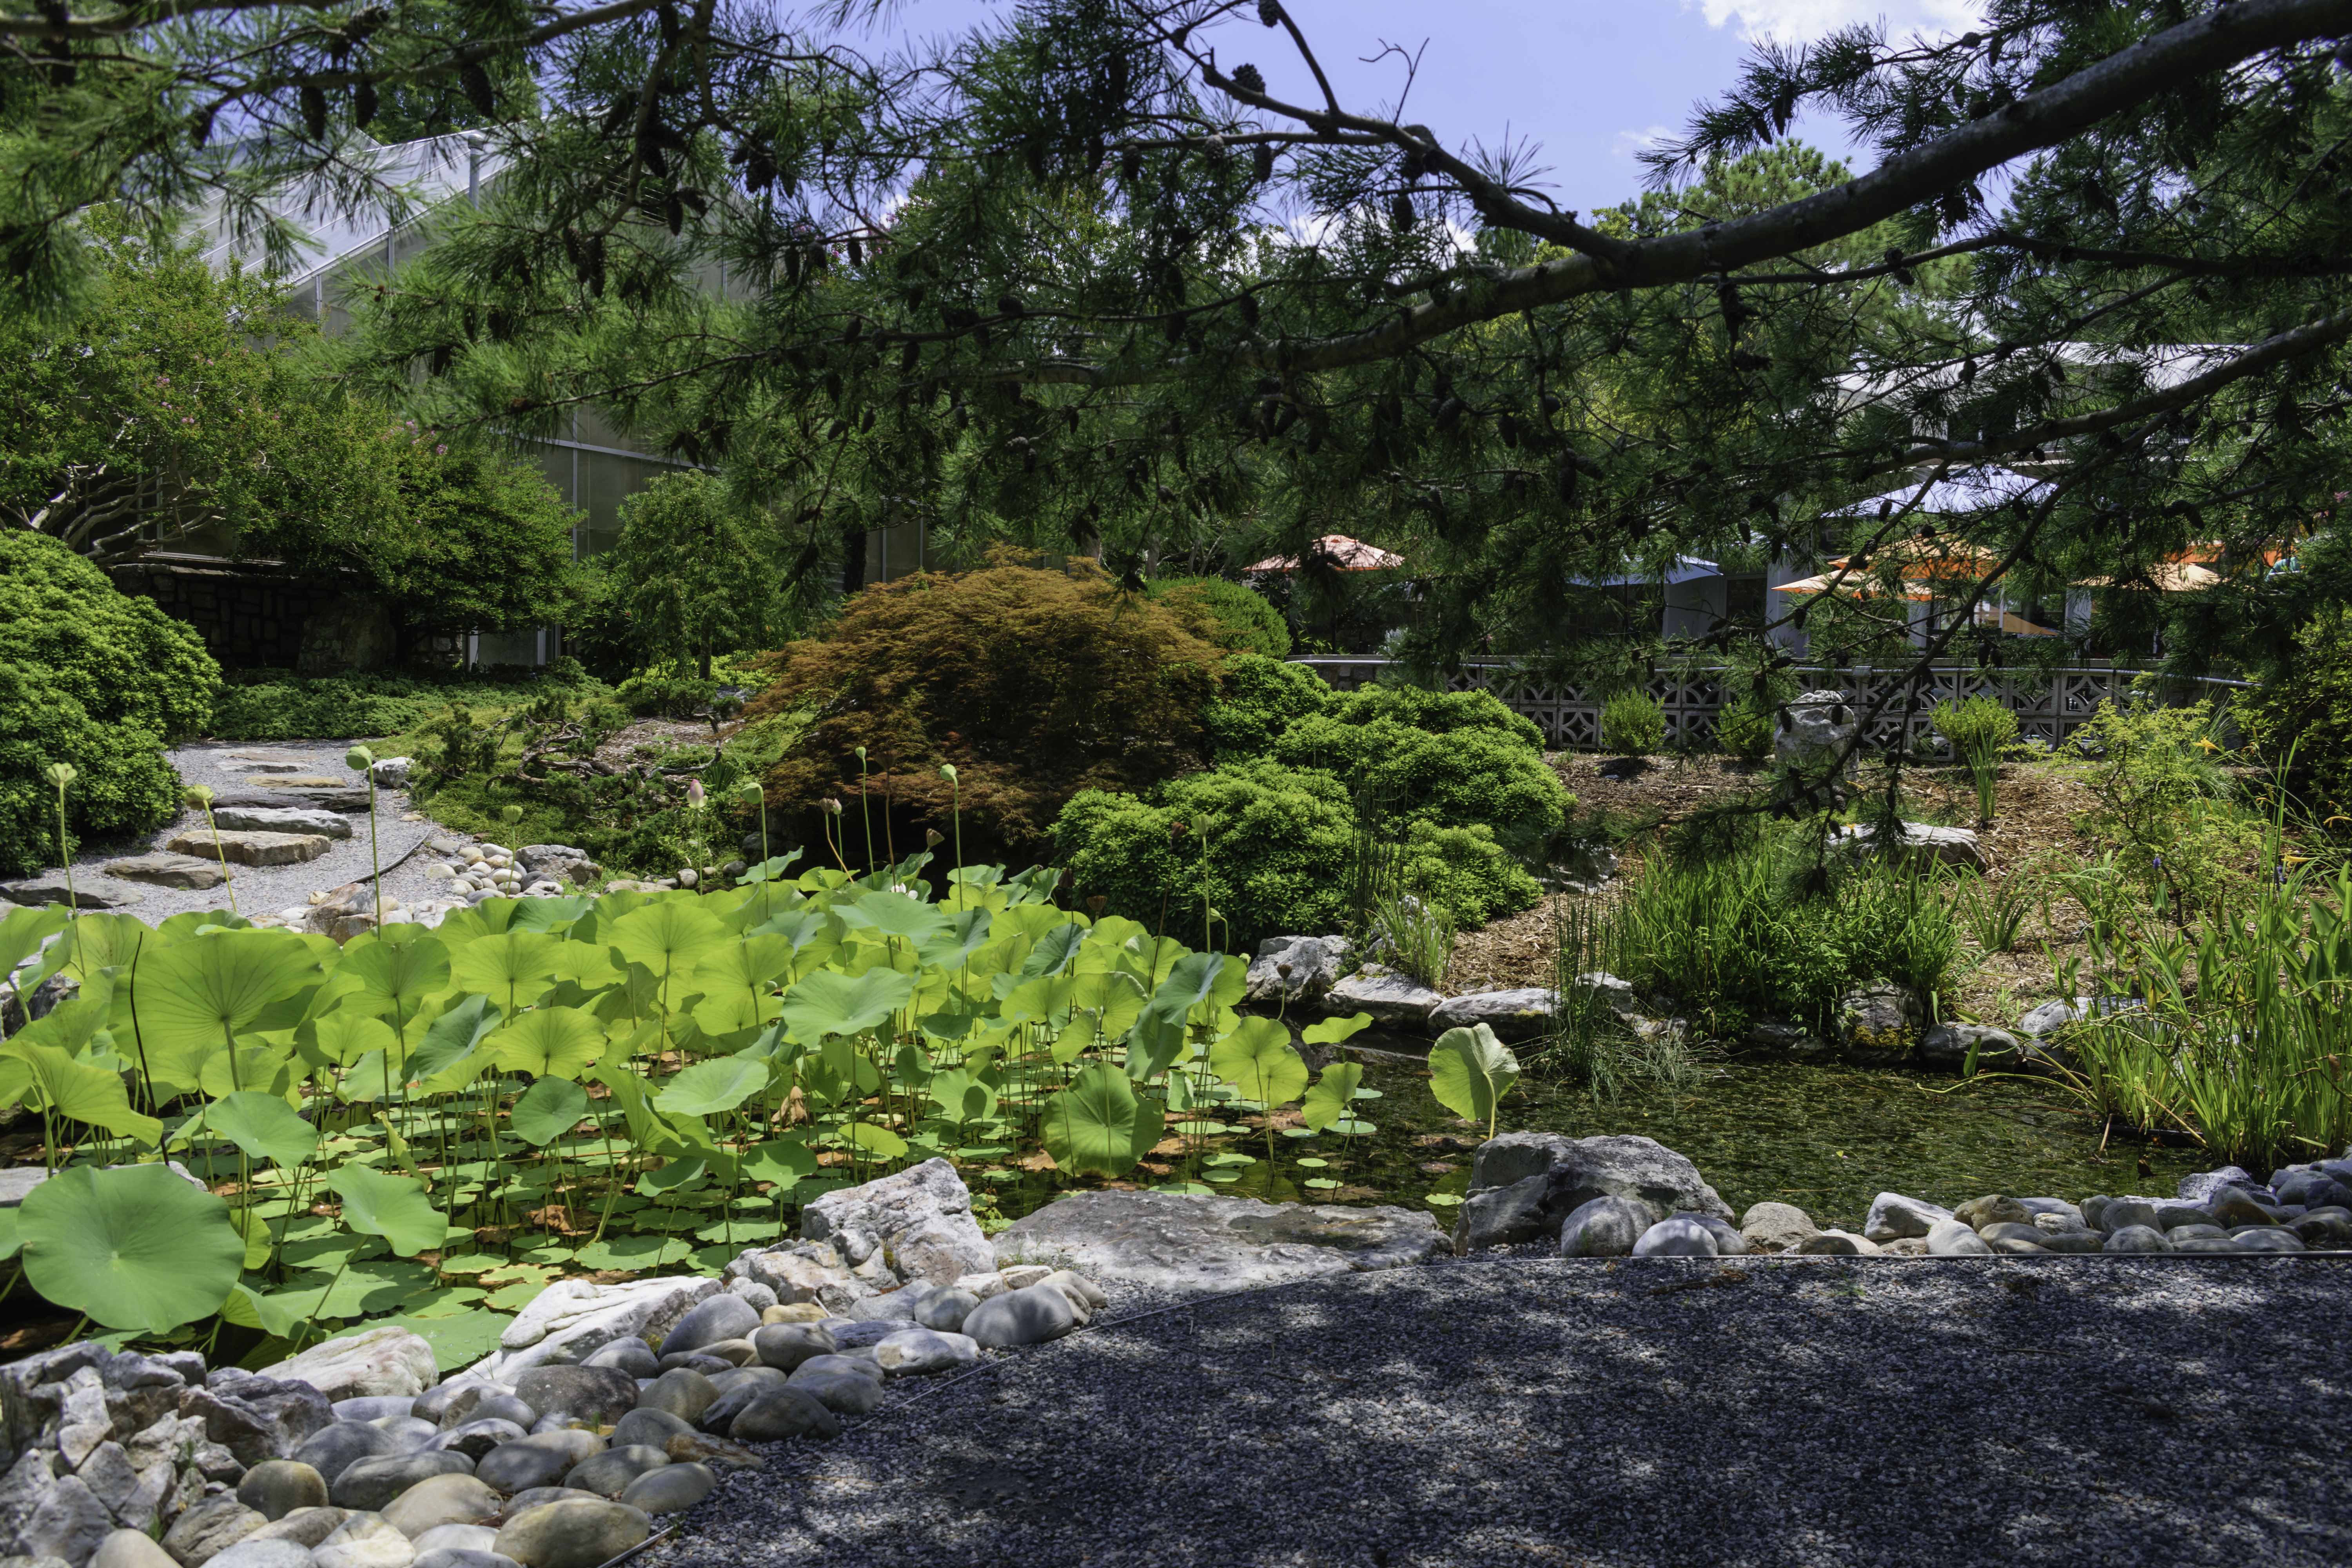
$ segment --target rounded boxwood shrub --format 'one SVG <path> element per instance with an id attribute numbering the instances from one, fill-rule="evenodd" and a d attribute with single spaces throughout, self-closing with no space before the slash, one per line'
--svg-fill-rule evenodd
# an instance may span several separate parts
<path id="1" fill-rule="evenodd" d="M 1214 618 L 1215 627 L 1209 634 L 1221 647 L 1234 654 L 1247 653 L 1281 660 L 1292 650 L 1292 637 L 1281 614 L 1261 595 L 1241 584 L 1216 577 L 1169 577 L 1150 580 L 1146 590 L 1154 600 L 1196 603 Z"/>
<path id="2" fill-rule="evenodd" d="M 45 772 L 51 763 L 69 763 L 79 775 L 67 793 L 68 831 L 74 839 L 149 833 L 179 810 L 179 780 L 161 754 L 163 745 L 203 730 L 220 671 L 196 632 L 144 600 L 120 594 L 98 568 L 58 542 L 29 532 L 0 532 L 0 875 L 27 876 L 56 861 L 56 793 Z"/>
<path id="3" fill-rule="evenodd" d="M 1323 769 L 1360 784 L 1379 808 L 1393 816 L 1450 827 L 1484 825 L 1503 846 L 1523 858 L 1535 858 L 1563 824 L 1573 800 L 1542 754 L 1507 729 L 1477 727 L 1436 733 L 1386 716 L 1355 723 L 1336 713 L 1305 718 L 1290 726 L 1272 748 L 1275 758 L 1291 767 Z"/>
<path id="4" fill-rule="evenodd" d="M 1134 919 L 1192 942 L 1200 939 L 1204 902 L 1221 919 L 1214 944 L 1244 952 L 1270 935 L 1344 931 L 1359 826 L 1348 787 L 1332 773 L 1260 759 L 1171 779 L 1146 797 L 1087 791 L 1071 799 L 1055 824 L 1055 857 L 1070 872 L 1076 899 L 1103 898 L 1103 912 Z M 1444 903 L 1460 922 L 1474 923 L 1533 902 L 1540 889 L 1484 824 L 1449 826 L 1416 820 L 1404 826 L 1400 885 Z"/>
<path id="5" fill-rule="evenodd" d="M 1325 711 L 1343 723 L 1360 725 L 1387 719 L 1432 734 L 1452 734 L 1468 731 L 1486 731 L 1507 735 L 1539 760 L 1546 740 L 1539 725 L 1511 710 L 1498 698 L 1487 690 L 1438 691 L 1407 686 L 1376 686 L 1334 697 Z"/>
<path id="6" fill-rule="evenodd" d="M 1226 662 L 1219 694 L 1202 713 L 1203 739 L 1218 761 L 1240 761 L 1268 753 L 1287 727 L 1302 718 L 1327 713 L 1340 698 L 1308 667 L 1246 652 L 1231 657 Z"/>

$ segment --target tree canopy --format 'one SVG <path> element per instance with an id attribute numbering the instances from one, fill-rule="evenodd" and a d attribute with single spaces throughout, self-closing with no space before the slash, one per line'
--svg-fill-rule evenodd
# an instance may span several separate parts
<path id="1" fill-rule="evenodd" d="M 2020 462 L 2052 483 L 1969 524 L 1966 592 L 2131 576 L 2201 541 L 2228 546 L 2228 574 L 2186 627 L 2248 656 L 2286 642 L 2266 564 L 2333 504 L 2347 362 L 2346 0 L 1991 0 L 1973 31 L 1924 41 L 1854 26 L 1805 47 L 1769 45 L 1653 163 L 1653 195 L 1589 218 L 1552 202 L 1528 153 L 1339 101 L 1275 99 L 1251 54 L 1326 48 L 1275 0 L 1030 0 L 985 30 L 908 56 L 876 59 L 715 2 L 463 10 L 404 4 L 279 13 L 195 0 L 170 17 L 118 1 L 65 17 L 12 0 L 7 108 L 28 163 L 91 156 L 149 201 L 251 192 L 308 174 L 333 188 L 386 83 L 457 82 L 513 164 L 490 198 L 359 307 L 349 380 L 412 399 L 431 423 L 550 430 L 583 401 L 786 509 L 803 576 L 863 527 L 922 520 L 949 545 L 1094 546 L 1126 574 L 1152 550 L 1227 566 L 1353 522 L 1407 557 L 1425 595 L 1413 653 L 1559 650 L 1575 581 L 1696 553 L 1735 561 L 1819 544 L 1822 521 L 1858 499 L 1980 463 Z M 80 185 L 63 179 L 11 187 L 0 212 L 25 310 L 71 291 Z M 1930 523 L 1894 502 L 1831 539 L 1865 574 Z M 1780 144 L 1801 111 L 1841 119 L 1874 165 L 1853 174 Z M 1852 599 L 1819 616 L 1832 652 L 1884 638 L 1902 612 Z M 1959 616 L 1930 652 L 1964 652 L 1979 632 Z M 236 160 L 191 132 L 236 121 Z M 1699 652 L 1726 652 L 1753 627 L 1717 626 Z"/>

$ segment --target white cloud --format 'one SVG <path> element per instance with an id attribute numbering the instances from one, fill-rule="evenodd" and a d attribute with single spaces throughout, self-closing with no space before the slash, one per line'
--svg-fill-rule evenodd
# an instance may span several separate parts
<path id="1" fill-rule="evenodd" d="M 1981 19 L 1980 0 L 1684 0 L 1685 8 L 1698 7 L 1711 26 L 1724 27 L 1737 16 L 1743 31 L 1750 37 L 1769 36 L 1781 42 L 1801 42 L 1819 37 L 1842 26 L 1883 19 L 1896 37 L 1915 31 L 1933 34 L 1963 32 Z"/>
<path id="2" fill-rule="evenodd" d="M 1625 160 L 1674 139 L 1674 131 L 1665 124 L 1656 123 L 1643 131 L 1621 131 L 1617 133 L 1612 155 Z"/>

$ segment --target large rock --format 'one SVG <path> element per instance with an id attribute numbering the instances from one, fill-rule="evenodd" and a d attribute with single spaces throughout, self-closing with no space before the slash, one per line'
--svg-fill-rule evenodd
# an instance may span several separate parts
<path id="1" fill-rule="evenodd" d="M 2015 1036 L 1998 1028 L 1973 1025 L 1938 1024 L 1927 1029 L 1918 1039 L 1917 1053 L 1921 1060 L 1934 1067 L 1955 1068 L 1964 1067 L 1972 1049 L 1978 1068 L 2013 1068 L 2027 1060 L 2027 1049 Z"/>
<path id="2" fill-rule="evenodd" d="M 1635 1198 L 1604 1194 L 1576 1206 L 1563 1220 L 1559 1235 L 1559 1252 L 1561 1257 L 1622 1257 L 1630 1255 L 1643 1236 L 1656 1223 L 1647 1205 Z"/>
<path id="3" fill-rule="evenodd" d="M 1042 1284 L 1002 1294 L 982 1304 L 966 1320 L 965 1332 L 976 1345 L 985 1348 L 1008 1348 L 1043 1343 L 1070 1333 L 1081 1323 L 1075 1306 L 1062 1291 Z M 796 1384 L 813 1362 L 793 1374 Z M 900 1334 L 892 1334 L 885 1342 L 900 1338 Z"/>
<path id="4" fill-rule="evenodd" d="M 1880 1193 L 1874 1201 L 1864 1222 L 1863 1236 L 1877 1244 L 1907 1237 L 1926 1238 L 1934 1224 L 1953 1218 L 1952 1212 L 1934 1205 L 1892 1193 Z"/>
<path id="5" fill-rule="evenodd" d="M 709 1297 L 688 1312 L 662 1340 L 661 1353 L 666 1355 L 701 1349 L 722 1341 L 747 1338 L 761 1323 L 760 1312 L 740 1296 L 724 1290 Z"/>
<path id="6" fill-rule="evenodd" d="M 1550 1030 L 1558 1002 L 1558 993 L 1547 988 L 1521 988 L 1465 994 L 1449 998 L 1433 1011 L 1427 1026 L 1433 1034 L 1486 1023 L 1501 1040 L 1517 1041 L 1538 1037 Z"/>
<path id="7" fill-rule="evenodd" d="M 351 821 L 341 814 L 299 806 L 215 805 L 212 824 L 221 829 L 281 834 L 318 835 L 335 839 L 347 839 L 353 835 Z"/>
<path id="8" fill-rule="evenodd" d="M 235 1492 L 240 1502 L 262 1514 L 267 1521 L 274 1522 L 299 1510 L 322 1508 L 330 1505 L 329 1485 L 320 1472 L 311 1466 L 298 1461 L 272 1459 L 250 1468 L 240 1480 Z"/>
<path id="9" fill-rule="evenodd" d="M 1446 1000 L 1443 994 L 1417 981 L 1372 966 L 1368 967 L 1333 984 L 1323 1005 L 1334 1014 L 1368 1013 L 1374 1021 L 1425 1026 L 1435 1009 Z"/>
<path id="10" fill-rule="evenodd" d="M 1696 1216 L 1680 1214 L 1657 1222 L 1643 1231 L 1633 1248 L 1633 1256 L 1718 1256 L 1720 1248 L 1716 1232 Z"/>
<path id="11" fill-rule="evenodd" d="M 497 1552 L 529 1568 L 594 1568 L 645 1541 L 651 1531 L 647 1514 L 633 1507 L 597 1499 L 563 1500 L 530 1509 L 507 1521 L 499 1532 Z"/>
<path id="12" fill-rule="evenodd" d="M 467 1375 L 509 1384 L 531 1367 L 580 1363 L 605 1345 L 623 1339 L 650 1340 L 667 1333 L 695 1306 L 720 1290 L 720 1282 L 708 1278 L 672 1277 L 601 1285 L 583 1280 L 562 1280 L 548 1286 L 501 1331 L 500 1350 L 467 1369 Z"/>
<path id="13" fill-rule="evenodd" d="M 1842 997 L 1839 1006 L 1839 1027 L 1843 1042 L 1851 1050 L 1883 1055 L 1900 1053 L 1913 1039 L 1924 1012 L 1916 996 L 1901 985 L 1881 983 L 1853 989 Z"/>
<path id="14" fill-rule="evenodd" d="M 370 1422 L 339 1421 L 310 1436 L 295 1451 L 291 1459 L 316 1470 L 331 1488 L 345 1468 L 363 1459 L 394 1456 L 405 1451 L 397 1436 Z"/>
<path id="15" fill-rule="evenodd" d="M 241 1504 L 232 1496 L 224 1494 L 201 1500 L 183 1512 L 162 1539 L 162 1548 L 184 1568 L 195 1568 L 268 1523 L 258 1512 Z M 58 1551 L 50 1550 L 27 1555 L 64 1555 Z"/>
<path id="16" fill-rule="evenodd" d="M 107 884 L 100 877 L 77 876 L 70 884 L 62 873 L 0 883 L 0 898 L 19 905 L 34 907 L 72 904 L 83 909 L 108 910 L 129 908 L 142 902 L 147 895 L 134 888 Z"/>
<path id="17" fill-rule="evenodd" d="M 1740 1219 L 1740 1232 L 1753 1250 L 1759 1253 L 1794 1252 L 1820 1231 L 1809 1215 L 1797 1206 L 1776 1202 L 1763 1202 L 1751 1206 Z"/>
<path id="18" fill-rule="evenodd" d="M 835 1245 L 853 1266 L 865 1262 L 877 1248 L 898 1279 L 948 1285 L 960 1276 L 993 1266 L 994 1253 L 971 1212 L 970 1194 L 947 1159 L 934 1158 L 869 1183 L 823 1194 L 803 1209 L 803 1233 L 805 1239 Z"/>
<path id="19" fill-rule="evenodd" d="M 584 850 L 568 846 L 541 844 L 520 847 L 516 853 L 516 858 L 525 871 L 532 877 L 564 883 L 586 883 L 601 873 L 601 868 Z"/>
<path id="20" fill-rule="evenodd" d="M 1219 1291 L 1318 1276 L 1405 1267 L 1449 1251 L 1449 1242 L 1427 1212 L 1384 1205 L 1357 1207 L 1265 1203 L 1244 1197 L 1199 1197 L 1148 1192 L 1101 1191 L 1069 1194 L 1016 1222 L 995 1237 L 995 1262 L 1007 1266 L 1048 1260 L 1098 1280 L 1119 1280 L 1155 1289 L 1189 1293 Z M 961 1331 L 980 1338 L 969 1317 Z"/>
<path id="21" fill-rule="evenodd" d="M 89 1564 L 89 1568 L 177 1568 L 176 1562 L 142 1531 L 123 1529 L 110 1531 L 100 1544 Z"/>
<path id="22" fill-rule="evenodd" d="M 887 1374 L 914 1375 L 934 1373 L 973 1363 L 978 1360 L 977 1340 L 960 1331 L 942 1331 L 917 1326 L 890 1335 L 873 1347 L 875 1361 Z"/>
<path id="23" fill-rule="evenodd" d="M 118 879 L 178 889 L 205 890 L 220 886 L 228 877 L 216 858 L 163 852 L 152 852 L 110 861 L 104 868 L 105 874 Z"/>
<path id="24" fill-rule="evenodd" d="M 620 1494 L 619 1502 L 654 1515 L 681 1511 L 701 1501 L 716 1486 L 717 1473 L 707 1465 L 691 1461 L 668 1465 L 636 1477 Z"/>
<path id="25" fill-rule="evenodd" d="M 437 1363 L 430 1342 L 403 1327 L 383 1327 L 327 1341 L 262 1372 L 262 1376 L 307 1382 L 334 1400 L 373 1396 L 415 1396 L 438 1382 Z"/>
<path id="26" fill-rule="evenodd" d="M 1592 1198 L 1612 1194 L 1638 1200 L 1652 1209 L 1654 1220 L 1677 1212 L 1695 1212 L 1729 1220 L 1733 1212 L 1688 1159 L 1644 1136 L 1618 1134 L 1576 1140 L 1547 1172 L 1549 1205 L 1562 1214 Z"/>
<path id="27" fill-rule="evenodd" d="M 1848 824 L 1833 836 L 1829 846 L 1831 854 L 1859 858 L 1875 855 L 1907 868 L 1938 864 L 1984 872 L 1990 866 L 1976 831 L 1906 821 L 1900 824 L 1900 834 L 1882 847 L 1874 825 Z"/>
<path id="28" fill-rule="evenodd" d="M 223 1445 L 241 1464 L 249 1467 L 273 1458 L 292 1458 L 306 1439 L 333 1423 L 331 1402 L 323 1393 L 305 1383 L 283 1381 L 224 1369 L 212 1374 L 205 1386 L 187 1388 L 181 1396 L 177 1412 L 183 1417 L 202 1417 L 207 1440 Z"/>
<path id="29" fill-rule="evenodd" d="M 471 1474 L 452 1473 L 427 1479 L 391 1500 L 381 1510 L 385 1521 L 413 1541 L 430 1530 L 454 1524 L 477 1525 L 498 1515 L 504 1503 L 499 1493 Z"/>
<path id="30" fill-rule="evenodd" d="M 588 1421 L 609 1424 L 635 1406 L 639 1392 L 635 1379 L 615 1368 L 559 1365 L 535 1367 L 520 1373 L 515 1382 L 515 1394 L 542 1417 L 560 1412 Z"/>
<path id="31" fill-rule="evenodd" d="M 1349 961 L 1353 947 L 1346 936 L 1278 936 L 1264 939 L 1245 975 L 1245 999 L 1260 1003 L 1314 1001 L 1326 996 Z"/>
<path id="32" fill-rule="evenodd" d="M 118 1522 L 79 1476 L 53 1474 L 54 1450 L 37 1447 L 21 1455 L 0 1483 L 0 1549 L 19 1559 L 61 1558 L 73 1564 L 88 1562 Z M 238 1508 L 232 1498 L 228 1507 Z"/>
<path id="33" fill-rule="evenodd" d="M 355 1512 L 312 1552 L 316 1568 L 409 1568 L 416 1553 L 409 1540 L 376 1512 Z"/>
<path id="34" fill-rule="evenodd" d="M 318 834 L 256 831 L 207 833 L 184 833 L 169 841 L 165 847 L 173 853 L 193 856 L 217 851 L 218 856 L 234 864 L 259 867 L 301 864 L 319 858 L 331 847 L 331 839 Z"/>
<path id="35" fill-rule="evenodd" d="M 1937 1256 L 1990 1256 L 1993 1250 L 1965 1220 L 1956 1218 L 1936 1222 L 1926 1238 L 1929 1254 Z"/>
<path id="36" fill-rule="evenodd" d="M 858 1301 L 877 1292 L 872 1277 L 877 1271 L 887 1273 L 887 1265 L 869 1255 L 864 1264 L 854 1268 L 837 1247 L 825 1243 L 802 1243 L 786 1248 L 748 1248 L 727 1265 L 729 1279 L 756 1285 L 777 1296 L 786 1310 L 805 1307 L 822 1309 L 817 1315 L 846 1315 Z"/>
<path id="37" fill-rule="evenodd" d="M 346 1468 L 331 1486 L 333 1504 L 360 1512 L 378 1512 L 408 1489 L 438 1476 L 472 1475 L 475 1463 L 466 1456 L 447 1450 L 432 1450 L 358 1460 Z"/>

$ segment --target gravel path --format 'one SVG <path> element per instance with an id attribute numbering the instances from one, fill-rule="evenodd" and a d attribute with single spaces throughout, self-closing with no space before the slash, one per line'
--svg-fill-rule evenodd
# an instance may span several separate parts
<path id="1" fill-rule="evenodd" d="M 230 866 L 237 910 L 249 918 L 308 904 L 310 893 L 366 879 L 371 872 L 368 816 L 361 813 L 348 816 L 353 837 L 335 841 L 322 857 L 304 864 L 263 868 Z M 166 754 L 185 785 L 206 784 L 222 793 L 249 790 L 262 774 L 238 763 L 257 757 L 297 765 L 301 774 L 365 782 L 343 764 L 350 741 L 249 743 L 204 742 L 176 748 Z M 228 889 L 188 890 L 124 881 L 103 875 L 106 863 L 152 848 L 160 850 L 181 833 L 205 829 L 205 814 L 189 810 L 145 840 L 87 847 L 73 867 L 78 885 L 117 890 L 132 888 L 144 896 L 124 910 L 153 925 L 179 912 L 228 908 Z M 376 832 L 386 897 L 406 901 L 446 892 L 422 874 L 426 856 L 408 857 L 429 837 L 467 837 L 415 813 L 404 791 L 378 790 Z"/>
<path id="2" fill-rule="evenodd" d="M 2352 1337 L 2352 1263 L 2333 1259 L 2036 1259 L 1509 1261 L 1346 1276 L 1113 1321 L 1159 1303 L 1117 1293 L 1093 1329 L 951 1381 L 894 1383 L 885 1406 L 833 1444 L 775 1445 L 766 1472 L 735 1474 L 643 1563 L 735 1568 L 788 1564 L 1107 1568 L 1124 1564 L 1412 1568 L 1485 1564 L 2327 1564 L 2352 1561 L 2352 1414 L 2344 1352 Z M 1694 1288 L 1728 1268 L 1739 1284 Z"/>

